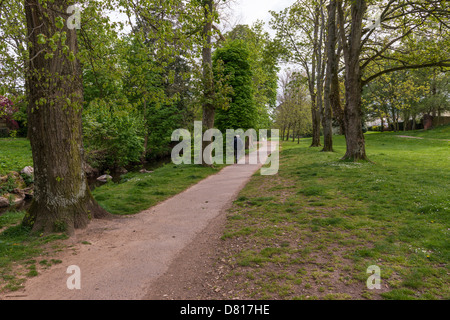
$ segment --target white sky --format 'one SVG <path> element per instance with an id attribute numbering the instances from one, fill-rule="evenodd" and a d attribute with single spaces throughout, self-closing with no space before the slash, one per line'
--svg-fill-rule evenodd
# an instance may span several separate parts
<path id="1" fill-rule="evenodd" d="M 293 4 L 296 0 L 235 0 L 235 4 L 231 5 L 234 12 L 234 21 L 231 21 L 231 23 L 245 24 L 251 25 L 258 20 L 263 20 L 266 24 L 266 28 L 269 29 L 268 23 L 271 17 L 269 10 L 276 11 L 280 11 Z"/>

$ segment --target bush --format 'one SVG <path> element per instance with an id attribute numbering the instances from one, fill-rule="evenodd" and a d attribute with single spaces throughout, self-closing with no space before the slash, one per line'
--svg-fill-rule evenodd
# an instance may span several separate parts
<path id="1" fill-rule="evenodd" d="M 83 112 L 83 124 L 84 142 L 86 150 L 86 158 L 88 163 L 93 167 L 103 170 L 113 168 L 122 167 L 134 162 L 138 162 L 143 152 L 144 139 L 140 131 L 143 126 L 143 122 L 133 108 L 127 104 L 120 106 L 112 102 L 108 102 L 101 100 L 91 102 L 90 106 Z"/>

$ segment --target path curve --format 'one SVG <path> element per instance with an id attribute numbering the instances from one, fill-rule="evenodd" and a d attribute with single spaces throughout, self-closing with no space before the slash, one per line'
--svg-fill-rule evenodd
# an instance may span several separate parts
<path id="1" fill-rule="evenodd" d="M 133 216 L 108 220 L 93 220 L 86 229 L 79 230 L 67 241 L 74 246 L 64 251 L 57 257 L 63 262 L 41 272 L 37 277 L 27 280 L 25 288 L 17 292 L 4 295 L 1 299 L 64 300 L 133 300 L 146 298 L 151 284 L 166 272 L 171 264 L 193 240 L 203 233 L 207 234 L 206 229 L 210 222 L 225 214 L 239 192 L 265 161 L 265 157 L 256 164 L 238 164 L 225 167 L 220 172 L 205 179 L 181 193 L 151 208 Z M 81 289 L 68 289 L 67 280 L 72 275 L 66 272 L 70 265 L 78 266 L 81 273 Z M 268 153 L 274 150 L 275 144 L 267 149 Z M 253 152 L 248 157 L 253 157 L 257 153 Z"/>

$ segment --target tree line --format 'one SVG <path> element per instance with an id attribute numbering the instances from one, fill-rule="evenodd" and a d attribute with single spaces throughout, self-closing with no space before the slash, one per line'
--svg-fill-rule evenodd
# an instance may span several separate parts
<path id="1" fill-rule="evenodd" d="M 136 1 L 111 0 L 107 1 L 35 0 L 16 1 L 6 0 L 0 2 L 0 51 L 1 95 L 7 95 L 21 110 L 21 123 L 27 126 L 33 155 L 35 186 L 33 202 L 23 222 L 35 230 L 51 231 L 64 229 L 69 232 L 87 225 L 90 219 L 110 216 L 93 199 L 86 180 L 87 166 L 94 166 L 102 169 L 118 167 L 133 163 L 141 163 L 170 153 L 172 131 L 180 127 L 191 128 L 195 120 L 202 120 L 205 131 L 216 126 L 235 128 L 267 128 L 270 124 L 270 110 L 276 106 L 277 77 L 278 67 L 273 43 L 260 21 L 251 26 L 238 25 L 228 32 L 221 32 L 220 23 L 228 2 L 221 0 L 162 1 L 156 0 Z M 81 22 L 77 20 L 71 5 L 76 5 L 80 13 Z"/>
<path id="2" fill-rule="evenodd" d="M 103 218 L 109 215 L 94 201 L 86 181 L 87 163 L 106 168 L 133 162 L 144 162 L 152 157 L 164 155 L 170 147 L 170 134 L 174 128 L 190 126 L 195 119 L 201 119 L 205 130 L 215 127 L 235 129 L 262 128 L 275 124 L 282 130 L 282 135 L 296 137 L 307 131 L 311 131 L 313 148 L 321 145 L 320 132 L 324 132 L 323 151 L 333 151 L 333 121 L 338 123 L 346 139 L 345 160 L 367 160 L 362 126 L 364 114 L 372 113 L 398 120 L 399 111 L 416 115 L 421 111 L 415 105 L 418 92 L 428 90 L 411 78 L 411 73 L 431 70 L 435 72 L 430 105 L 441 113 L 445 86 L 444 72 L 449 66 L 449 4 L 445 1 L 434 1 L 300 0 L 281 12 L 272 12 L 271 26 L 277 33 L 273 40 L 260 23 L 249 26 L 236 26 L 227 33 L 221 32 L 220 23 L 228 1 L 218 0 L 105 0 L 26 0 L 22 2 L 3 0 L 0 4 L 0 94 L 9 98 L 22 110 L 19 120 L 26 124 L 32 149 L 35 174 L 35 197 L 23 223 L 35 230 L 51 231 L 64 229 L 69 232 L 87 225 L 92 218 Z M 279 61 L 295 64 L 299 69 L 282 77 L 278 88 Z M 80 8 L 79 28 L 72 25 L 75 11 L 67 10 L 75 4 Z M 400 88 L 408 94 L 397 97 L 388 90 Z M 392 75 L 404 74 L 403 80 Z"/>
<path id="3" fill-rule="evenodd" d="M 312 148 L 321 146 L 320 132 L 323 131 L 323 151 L 332 151 L 332 127 L 334 121 L 346 138 L 346 151 L 343 160 L 368 160 L 365 149 L 365 142 L 362 127 L 367 116 L 385 119 L 397 129 L 400 114 L 406 121 L 412 117 L 415 121 L 419 113 L 440 113 L 449 109 L 448 89 L 449 45 L 449 25 L 450 9 L 447 1 L 422 0 L 418 1 L 394 0 L 379 1 L 357 0 L 299 0 L 281 12 L 272 12 L 271 26 L 277 31 L 277 39 L 285 48 L 283 60 L 298 66 L 298 72 L 309 90 L 312 127 Z"/>

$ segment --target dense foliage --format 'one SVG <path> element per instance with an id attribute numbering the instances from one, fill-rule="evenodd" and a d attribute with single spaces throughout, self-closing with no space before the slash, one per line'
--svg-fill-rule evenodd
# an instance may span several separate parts
<path id="1" fill-rule="evenodd" d="M 223 64 L 224 69 L 223 74 L 228 77 L 227 83 L 233 88 L 230 106 L 226 109 L 218 109 L 216 113 L 216 127 L 224 133 L 227 129 L 243 129 L 245 130 L 256 127 L 257 111 L 253 97 L 252 74 L 251 65 L 249 59 L 249 51 L 243 40 L 233 40 L 226 43 L 223 47 L 216 50 L 213 58 L 216 66 L 220 60 Z"/>

